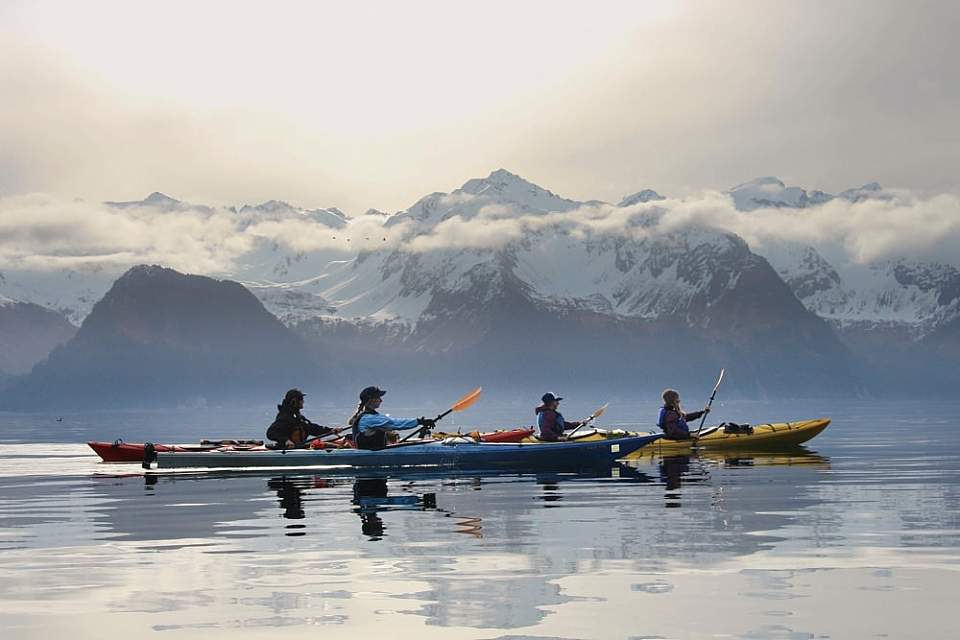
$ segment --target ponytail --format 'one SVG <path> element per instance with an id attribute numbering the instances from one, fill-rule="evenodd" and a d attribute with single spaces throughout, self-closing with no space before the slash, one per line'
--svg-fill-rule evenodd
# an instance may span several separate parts
<path id="1" fill-rule="evenodd" d="M 360 417 L 365 413 L 366 409 L 365 403 L 362 401 L 360 401 L 357 408 L 355 412 L 349 420 L 347 424 L 355 431 L 356 431 Z"/>

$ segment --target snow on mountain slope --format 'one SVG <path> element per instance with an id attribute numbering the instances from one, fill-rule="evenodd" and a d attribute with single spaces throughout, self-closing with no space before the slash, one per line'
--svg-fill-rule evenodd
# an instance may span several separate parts
<path id="1" fill-rule="evenodd" d="M 0 274 L 0 291 L 7 297 L 16 301 L 29 302 L 59 312 L 75 325 L 79 325 L 90 312 L 95 304 L 109 289 L 116 275 L 113 271 L 98 269 L 62 269 L 50 271 L 18 270 L 9 269 Z"/>
<path id="2" fill-rule="evenodd" d="M 226 221 L 227 242 L 239 241 L 241 249 L 223 270 L 208 273 L 242 282 L 276 315 L 290 326 L 313 318 L 352 322 L 395 324 L 403 332 L 438 313 L 440 301 L 475 286 L 482 273 L 515 287 L 525 299 L 561 312 L 586 311 L 615 317 L 650 319 L 681 316 L 737 283 L 737 263 L 752 251 L 766 258 L 806 308 L 840 326 L 900 323 L 917 337 L 957 316 L 956 266 L 898 260 L 862 265 L 845 258 L 842 249 L 769 238 L 748 247 L 739 236 L 693 222 L 659 229 L 665 213 L 684 205 L 647 188 L 626 197 L 616 206 L 593 200 L 580 202 L 565 198 L 500 168 L 484 178 L 473 178 L 451 192 L 426 195 L 406 210 L 390 216 L 374 209 L 354 219 L 334 208 L 303 209 L 278 200 L 226 209 L 189 204 L 157 192 L 140 201 L 106 203 L 109 208 L 143 218 L 189 216 Z M 124 267 L 121 255 L 115 264 L 37 270 L 5 268 L 0 277 L 0 294 L 59 310 L 78 325 Z M 728 193 L 736 207 L 752 216 L 785 209 L 799 217 L 830 201 L 888 200 L 895 197 L 875 182 L 834 195 L 783 184 L 778 178 L 764 177 L 736 186 Z"/>
<path id="3" fill-rule="evenodd" d="M 663 200 L 661 196 L 648 190 L 625 199 L 635 211 L 564 199 L 502 169 L 483 179 L 472 179 L 450 194 L 433 193 L 390 219 L 393 225 L 405 224 L 409 245 L 444 233 L 451 225 L 474 220 L 473 233 L 488 224 L 502 233 L 492 233 L 488 240 L 473 238 L 473 246 L 460 246 L 463 238 L 452 238 L 449 245 L 425 243 L 426 251 L 411 250 L 407 247 L 360 253 L 355 259 L 331 262 L 318 276 L 292 288 L 320 302 L 309 307 L 323 310 L 315 316 L 328 319 L 401 324 L 411 329 L 437 311 L 435 300 L 475 288 L 477 275 L 487 269 L 512 282 L 527 300 L 557 311 L 587 311 L 616 317 L 654 319 L 674 316 L 696 324 L 699 318 L 687 317 L 693 308 L 706 308 L 724 289 L 735 286 L 739 261 L 750 252 L 745 242 L 734 234 L 696 226 L 669 233 L 652 232 L 663 212 L 653 205 L 643 207 L 642 202 Z M 292 287 L 288 284 L 254 286 L 255 293 L 269 308 L 289 322 L 298 319 L 276 294 L 277 289 Z M 608 218 L 627 215 L 628 221 L 608 222 Z M 478 297 L 490 292 L 488 286 L 475 290 Z M 638 232 L 634 236 L 624 232 L 624 224 Z"/>
<path id="4" fill-rule="evenodd" d="M 738 210 L 747 211 L 767 207 L 774 207 L 801 208 L 827 202 L 835 196 L 819 191 L 808 192 L 800 187 L 788 187 L 778 178 L 768 176 L 755 179 L 737 186 L 729 191 Z"/>
<path id="5" fill-rule="evenodd" d="M 346 214 L 336 208 L 324 208 L 309 210 L 295 207 L 283 201 L 271 200 L 255 206 L 245 205 L 236 210 L 236 217 L 243 229 L 255 224 L 267 221 L 302 220 L 315 222 L 333 229 L 340 229 L 347 225 L 348 221 Z"/>
<path id="6" fill-rule="evenodd" d="M 73 323 L 79 325 L 114 282 L 131 264 L 138 262 L 137 251 L 148 252 L 139 260 L 161 262 L 150 254 L 151 249 L 172 254 L 197 248 L 209 252 L 202 257 L 207 274 L 255 282 L 281 282 L 303 280 L 313 277 L 331 261 L 355 255 L 355 251 L 342 232 L 352 221 L 338 209 L 303 209 L 275 200 L 258 205 L 235 208 L 212 207 L 180 201 L 155 191 L 143 200 L 85 204 L 84 213 L 95 219 L 80 234 L 86 234 L 94 244 L 93 250 L 82 247 L 54 248 L 47 255 L 8 259 L 0 273 L 0 293 L 16 300 L 28 301 L 61 312 Z M 286 293 L 282 290 L 272 295 L 288 308 L 305 307 L 298 315 L 311 314 L 322 305 L 303 295 Z M 117 249 L 111 248 L 108 229 L 115 229 L 124 236 L 116 240 Z M 291 246 L 290 239 L 306 242 L 306 247 Z M 243 255 L 241 260 L 231 261 L 230 253 Z M 166 237 L 148 237 L 161 229 Z M 217 252 L 228 257 L 219 260 Z"/>
<path id="7" fill-rule="evenodd" d="M 552 212 L 564 212 L 578 208 L 584 204 L 561 197 L 503 169 L 492 172 L 486 179 L 470 179 L 460 188 L 448 194 L 436 192 L 424 197 L 408 209 L 389 218 L 386 224 L 390 226 L 413 223 L 417 228 L 424 229 L 432 227 L 454 216 L 469 220 L 481 214 L 537 215 Z M 509 203 L 509 210 L 498 211 L 497 207 Z"/>
<path id="8" fill-rule="evenodd" d="M 830 244 L 830 239 L 816 246 L 780 238 L 767 238 L 752 248 L 768 260 L 807 308 L 842 329 L 869 329 L 873 327 L 897 327 L 916 340 L 943 324 L 960 316 L 960 304 L 957 300 L 960 283 L 957 269 L 951 265 L 898 258 L 861 264 L 851 259 L 841 247 Z M 846 190 L 835 196 L 818 191 L 809 192 L 798 187 L 787 187 L 777 178 L 760 178 L 734 188 L 730 193 L 738 209 L 762 216 L 765 209 L 787 207 L 803 210 L 812 208 L 836 198 L 855 203 L 871 200 L 892 201 L 896 196 L 874 182 Z M 834 257 L 827 261 L 825 253 Z"/>

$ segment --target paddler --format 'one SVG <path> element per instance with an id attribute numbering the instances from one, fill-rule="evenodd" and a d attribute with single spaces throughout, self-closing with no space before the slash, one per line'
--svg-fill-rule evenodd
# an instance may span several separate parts
<path id="1" fill-rule="evenodd" d="M 559 402 L 564 398 L 556 396 L 553 392 L 546 392 L 541 399 L 541 405 L 535 408 L 535 413 L 537 417 L 538 431 L 538 438 L 543 441 L 554 442 L 564 439 L 563 431 L 581 426 L 582 422 L 566 422 L 558 410 Z"/>
<path id="2" fill-rule="evenodd" d="M 377 409 L 381 406 L 383 397 L 387 392 L 375 386 L 365 387 L 360 393 L 358 410 L 350 419 L 348 424 L 352 429 L 354 443 L 357 449 L 377 450 L 385 448 L 389 443 L 389 436 L 392 432 L 419 427 L 429 430 L 435 427 L 435 420 L 423 417 L 404 419 L 395 419 L 387 415 L 378 413 Z"/>
<path id="3" fill-rule="evenodd" d="M 678 391 L 671 389 L 667 389 L 662 392 L 663 405 L 659 413 L 657 424 L 664 432 L 664 438 L 670 440 L 686 440 L 691 438 L 687 421 L 697 420 L 710 411 L 709 406 L 702 410 L 689 413 L 684 413 L 680 405 L 680 397 Z"/>
<path id="4" fill-rule="evenodd" d="M 267 430 L 266 436 L 281 448 L 300 447 L 311 436 L 316 437 L 328 435 L 333 432 L 331 428 L 314 423 L 301 414 L 304 404 L 305 394 L 296 387 L 287 391 L 282 402 L 278 407 L 278 412 L 274 421 Z"/>

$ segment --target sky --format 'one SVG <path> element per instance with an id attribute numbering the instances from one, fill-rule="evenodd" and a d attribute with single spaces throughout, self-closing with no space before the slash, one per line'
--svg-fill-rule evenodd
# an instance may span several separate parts
<path id="1" fill-rule="evenodd" d="M 874 180 L 926 196 L 960 192 L 960 4 L 948 2 L 826 1 L 650 2 L 406 2 L 402 3 L 60 2 L 5 0 L 0 6 L 0 196 L 106 200 L 139 199 L 156 190 L 193 202 L 230 204 L 280 199 L 307 207 L 338 207 L 355 216 L 372 207 L 390 212 L 406 208 L 426 193 L 449 190 L 501 166 L 571 198 L 613 200 L 647 187 L 672 196 L 727 188 L 760 175 L 775 175 L 792 184 L 834 192 Z"/>

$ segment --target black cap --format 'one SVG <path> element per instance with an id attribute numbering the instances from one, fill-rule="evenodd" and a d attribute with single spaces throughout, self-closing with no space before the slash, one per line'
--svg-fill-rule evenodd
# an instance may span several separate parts
<path id="1" fill-rule="evenodd" d="M 386 391 L 379 388 L 375 386 L 370 386 L 365 388 L 360 392 L 359 397 L 361 401 L 365 402 L 374 398 L 379 398 L 386 394 Z"/>
<path id="2" fill-rule="evenodd" d="M 556 401 L 560 401 L 564 398 L 556 396 L 553 392 L 548 392 L 543 395 L 541 399 L 543 403 L 546 403 Z"/>
<path id="3" fill-rule="evenodd" d="M 284 402 L 289 402 L 293 400 L 305 397 L 305 394 L 297 388 L 294 388 L 287 391 L 284 397 Z"/>

